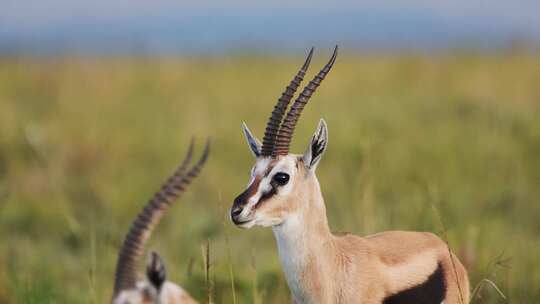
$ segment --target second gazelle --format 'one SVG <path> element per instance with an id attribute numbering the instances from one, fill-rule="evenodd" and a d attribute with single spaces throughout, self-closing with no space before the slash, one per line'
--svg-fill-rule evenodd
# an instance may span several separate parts
<path id="1" fill-rule="evenodd" d="M 330 60 L 299 95 L 285 116 L 288 105 L 305 74 L 313 53 L 311 49 L 305 63 L 286 89 L 277 103 L 268 122 L 262 144 L 251 133 L 244 123 L 244 132 L 251 150 L 257 159 L 252 169 L 248 188 L 236 198 L 230 211 L 232 221 L 239 227 L 250 228 L 256 225 L 272 227 L 277 242 L 280 259 L 295 303 L 429 304 L 466 304 L 469 300 L 469 283 L 466 271 L 455 255 L 449 252 L 446 243 L 432 233 L 418 232 L 392 231 L 364 237 L 347 234 L 336 235 L 331 233 L 327 221 L 325 205 L 315 170 L 327 146 L 328 133 L 326 124 L 322 119 L 303 156 L 289 153 L 289 147 L 296 124 L 305 105 L 332 67 L 337 57 L 337 46 Z"/>

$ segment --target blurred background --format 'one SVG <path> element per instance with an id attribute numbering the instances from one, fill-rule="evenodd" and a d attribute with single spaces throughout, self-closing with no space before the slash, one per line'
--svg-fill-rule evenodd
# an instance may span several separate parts
<path id="1" fill-rule="evenodd" d="M 232 303 L 289 303 L 290 298 L 270 229 L 237 230 L 228 220 L 227 211 L 234 197 L 244 190 L 253 160 L 239 128 L 243 120 L 261 137 L 273 104 L 301 64 L 311 45 L 317 49 L 308 78 L 324 64 L 336 43 L 341 51 L 334 69 L 313 98 L 298 125 L 292 149 L 302 153 L 320 117 L 329 122 L 330 146 L 318 170 L 332 229 L 364 235 L 391 229 L 433 231 L 446 239 L 468 268 L 474 293 L 473 303 L 537 303 L 540 299 L 540 4 L 537 0 L 371 1 L 275 1 L 263 3 L 235 0 L 219 3 L 207 1 L 77 1 L 57 0 L 23 1 L 3 0 L 0 5 L 0 303 L 106 303 L 110 297 L 117 251 L 132 219 L 182 159 L 192 135 L 201 149 L 205 137 L 212 137 L 213 148 L 210 162 L 185 196 L 166 214 L 149 245 L 165 257 L 170 278 L 183 286 L 201 302 Z M 210 283 L 206 283 L 201 246 L 208 242 L 210 249 Z"/>

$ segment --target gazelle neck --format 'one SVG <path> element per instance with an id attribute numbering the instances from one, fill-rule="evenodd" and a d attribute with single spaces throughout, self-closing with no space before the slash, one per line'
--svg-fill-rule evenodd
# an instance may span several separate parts
<path id="1" fill-rule="evenodd" d="M 325 206 L 319 184 L 315 176 L 309 176 L 305 182 L 305 188 L 296 196 L 297 204 L 301 207 L 292 214 L 280 225 L 272 227 L 277 242 L 280 259 L 284 269 L 288 283 L 296 303 L 309 303 L 314 302 L 314 294 L 318 300 L 329 295 L 324 291 L 325 274 L 328 274 L 328 261 L 333 255 L 334 246 L 333 238 L 328 225 Z"/>

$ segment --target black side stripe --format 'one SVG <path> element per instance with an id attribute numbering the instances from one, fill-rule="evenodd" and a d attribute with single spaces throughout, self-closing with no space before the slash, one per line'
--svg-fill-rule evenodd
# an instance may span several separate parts
<path id="1" fill-rule="evenodd" d="M 388 297 L 384 299 L 383 304 L 441 304 L 445 299 L 446 290 L 447 288 L 442 265 L 439 263 L 436 269 L 428 278 L 425 282 L 421 284 L 402 291 Z"/>

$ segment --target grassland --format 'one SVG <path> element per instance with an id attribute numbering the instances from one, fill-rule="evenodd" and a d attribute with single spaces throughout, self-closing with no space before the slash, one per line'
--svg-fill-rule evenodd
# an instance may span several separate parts
<path id="1" fill-rule="evenodd" d="M 109 300 L 117 250 L 132 218 L 182 158 L 191 136 L 197 137 L 200 148 L 205 137 L 212 137 L 212 156 L 203 173 L 183 199 L 167 214 L 151 240 L 150 248 L 160 251 L 167 261 L 170 278 L 186 287 L 196 298 L 204 302 L 207 297 L 201 246 L 210 241 L 212 294 L 216 303 L 233 303 L 233 285 L 238 303 L 289 303 L 289 294 L 278 260 L 273 237 L 269 229 L 238 230 L 229 223 L 226 213 L 234 197 L 244 189 L 252 159 L 239 129 L 243 120 L 260 136 L 272 105 L 303 59 L 253 56 L 233 56 L 222 58 L 4 58 L 0 60 L 0 303 L 105 303 Z M 292 150 L 302 152 L 320 116 L 329 123 L 330 145 L 318 171 L 328 208 L 331 226 L 336 230 L 367 234 L 390 229 L 423 230 L 442 234 L 442 228 L 433 210 L 439 210 L 451 246 L 468 265 L 473 286 L 487 278 L 495 283 L 507 297 L 506 301 L 487 283 L 476 296 L 474 303 L 536 303 L 540 301 L 540 81 L 539 56 L 524 52 L 497 54 L 394 55 L 346 54 L 340 57 L 330 76 L 317 93 L 298 126 Z M 312 65 L 319 67 L 326 56 L 319 55 Z"/>

